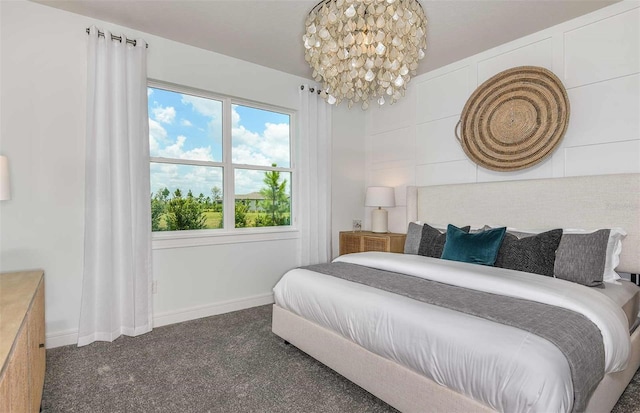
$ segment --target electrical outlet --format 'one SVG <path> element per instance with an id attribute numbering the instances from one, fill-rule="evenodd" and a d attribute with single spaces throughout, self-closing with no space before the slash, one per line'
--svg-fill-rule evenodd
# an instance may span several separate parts
<path id="1" fill-rule="evenodd" d="M 362 230 L 362 220 L 356 219 L 355 218 L 352 222 L 352 227 L 354 232 L 357 232 Z"/>
<path id="2" fill-rule="evenodd" d="M 154 280 L 152 283 L 152 294 L 157 294 L 157 285 L 158 281 Z"/>

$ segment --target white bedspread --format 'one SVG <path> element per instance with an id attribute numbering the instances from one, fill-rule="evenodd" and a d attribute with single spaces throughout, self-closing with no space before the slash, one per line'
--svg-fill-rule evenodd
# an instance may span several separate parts
<path id="1" fill-rule="evenodd" d="M 316 323 L 337 332 L 373 352 L 402 364 L 438 382 L 502 412 L 569 412 L 572 406 L 573 392 L 568 364 L 563 354 L 550 342 L 528 332 L 356 283 L 302 269 L 295 269 L 284 275 L 274 289 L 276 304 Z M 341 256 L 336 260 L 397 272 L 401 272 L 450 284 L 557 305 L 583 313 L 601 329 L 605 345 L 606 373 L 622 370 L 626 366 L 630 347 L 627 323 L 624 313 L 609 298 L 581 286 L 564 281 L 532 274 L 411 255 L 368 252 Z"/>

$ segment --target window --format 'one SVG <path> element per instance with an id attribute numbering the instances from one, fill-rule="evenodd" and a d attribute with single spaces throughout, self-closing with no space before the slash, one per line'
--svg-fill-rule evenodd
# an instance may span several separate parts
<path id="1" fill-rule="evenodd" d="M 278 108 L 242 102 L 208 93 L 153 84 L 148 89 L 148 98 L 152 231 L 215 230 L 231 230 L 238 228 L 291 226 L 292 221 L 292 180 L 295 176 L 292 163 L 291 114 Z"/>

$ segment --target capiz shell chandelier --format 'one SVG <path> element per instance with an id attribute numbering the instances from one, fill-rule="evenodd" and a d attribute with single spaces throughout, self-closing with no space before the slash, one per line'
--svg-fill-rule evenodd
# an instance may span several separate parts
<path id="1" fill-rule="evenodd" d="M 367 109 L 371 98 L 376 98 L 380 106 L 388 99 L 392 104 L 405 94 L 407 84 L 416 71 L 419 61 L 425 56 L 426 42 L 426 19 L 423 9 L 417 0 L 323 0 L 312 9 L 306 20 L 306 31 L 303 37 L 305 49 L 305 59 L 313 70 L 313 78 L 323 84 L 322 96 L 331 104 L 339 104 L 343 99 L 348 101 L 349 109 L 354 103 L 362 102 L 362 108 Z"/>

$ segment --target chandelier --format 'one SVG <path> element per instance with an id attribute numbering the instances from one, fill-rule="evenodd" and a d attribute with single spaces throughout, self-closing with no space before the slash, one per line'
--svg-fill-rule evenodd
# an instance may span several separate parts
<path id="1" fill-rule="evenodd" d="M 321 94 L 329 104 L 337 104 L 346 99 L 350 109 L 354 103 L 362 102 L 362 109 L 368 109 L 370 99 L 377 98 L 378 105 L 383 105 L 387 99 L 392 104 L 404 95 L 409 80 L 415 75 L 419 60 L 423 59 L 426 46 L 426 17 L 418 0 L 323 0 L 312 9 L 305 20 L 306 31 L 303 37 L 305 49 L 305 59 L 313 70 L 313 78 L 323 85 Z"/>

